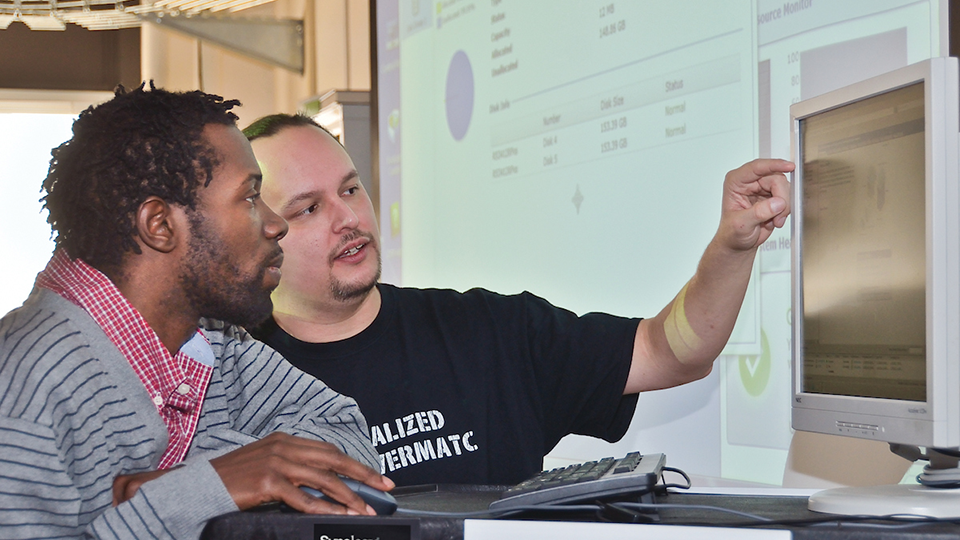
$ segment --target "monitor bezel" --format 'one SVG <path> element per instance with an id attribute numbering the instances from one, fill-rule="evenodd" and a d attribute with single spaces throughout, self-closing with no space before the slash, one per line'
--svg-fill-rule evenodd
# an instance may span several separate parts
<path id="1" fill-rule="evenodd" d="M 958 150 L 960 126 L 957 58 L 933 58 L 791 105 L 791 139 L 792 157 L 797 166 L 793 178 L 792 254 L 792 424 L 794 429 L 920 446 L 947 448 L 960 446 L 960 214 L 960 200 L 958 184 Z M 927 395 L 925 402 L 806 393 L 802 391 L 803 316 L 802 281 L 802 185 L 803 171 L 800 126 L 803 119 L 920 82 L 924 83 L 925 194 L 926 296 Z"/>

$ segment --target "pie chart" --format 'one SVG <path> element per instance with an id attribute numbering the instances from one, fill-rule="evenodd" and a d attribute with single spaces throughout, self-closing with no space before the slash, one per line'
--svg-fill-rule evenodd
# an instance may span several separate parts
<path id="1" fill-rule="evenodd" d="M 448 128 L 454 140 L 459 141 L 465 137 L 471 122 L 474 104 L 474 79 L 471 65 L 467 54 L 462 50 L 458 50 L 452 57 L 447 71 L 445 96 L 446 116 Z"/>

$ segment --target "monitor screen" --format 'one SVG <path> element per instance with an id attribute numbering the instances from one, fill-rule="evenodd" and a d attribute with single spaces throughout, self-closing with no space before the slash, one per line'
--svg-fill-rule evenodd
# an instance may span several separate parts
<path id="1" fill-rule="evenodd" d="M 926 387 L 924 101 L 924 84 L 920 82 L 800 120 L 804 224 L 803 247 L 803 392 L 810 393 L 926 401 Z"/>
<path id="2" fill-rule="evenodd" d="M 793 181 L 792 266 L 793 381 L 792 426 L 798 430 L 890 442 L 900 455 L 952 456 L 960 442 L 960 191 L 958 59 L 934 58 L 792 105 L 794 155 L 798 165 Z M 908 513 L 947 517 L 960 515 L 960 498 L 934 486 L 960 486 L 960 473 L 955 460 L 935 458 L 920 477 L 923 486 L 890 486 L 828 490 L 809 498 L 811 510 L 847 514 L 881 514 Z"/>
<path id="3" fill-rule="evenodd" d="M 956 58 L 934 58 L 792 105 L 794 151 L 798 165 L 794 180 L 793 249 L 793 385 L 792 420 L 795 429 L 921 446 L 955 446 L 960 444 L 960 383 L 957 379 L 960 354 L 960 229 L 958 195 L 958 80 Z"/>

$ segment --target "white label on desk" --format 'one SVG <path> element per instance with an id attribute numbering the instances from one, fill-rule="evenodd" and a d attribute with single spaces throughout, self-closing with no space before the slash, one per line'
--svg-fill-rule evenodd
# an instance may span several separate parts
<path id="1" fill-rule="evenodd" d="M 791 531 L 669 525 L 598 523 L 543 521 L 474 520 L 464 520 L 464 540 L 493 540 L 550 538 L 554 540 L 586 540 L 596 538 L 607 540 L 625 539 L 658 540 L 669 540 L 681 538 L 685 540 L 790 540 L 792 536 Z"/>

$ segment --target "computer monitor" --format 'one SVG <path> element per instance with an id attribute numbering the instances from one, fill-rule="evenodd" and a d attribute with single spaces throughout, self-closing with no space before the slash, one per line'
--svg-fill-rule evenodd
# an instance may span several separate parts
<path id="1" fill-rule="evenodd" d="M 883 441 L 908 448 L 937 449 L 938 470 L 924 470 L 927 483 L 960 486 L 954 453 L 960 444 L 960 199 L 958 62 L 956 58 L 934 58 L 792 105 L 793 157 L 797 164 L 793 185 L 792 423 L 793 429 Z M 829 489 L 810 497 L 810 510 L 842 514 L 918 514 L 942 517 L 960 517 L 960 490 L 911 485 Z"/>

